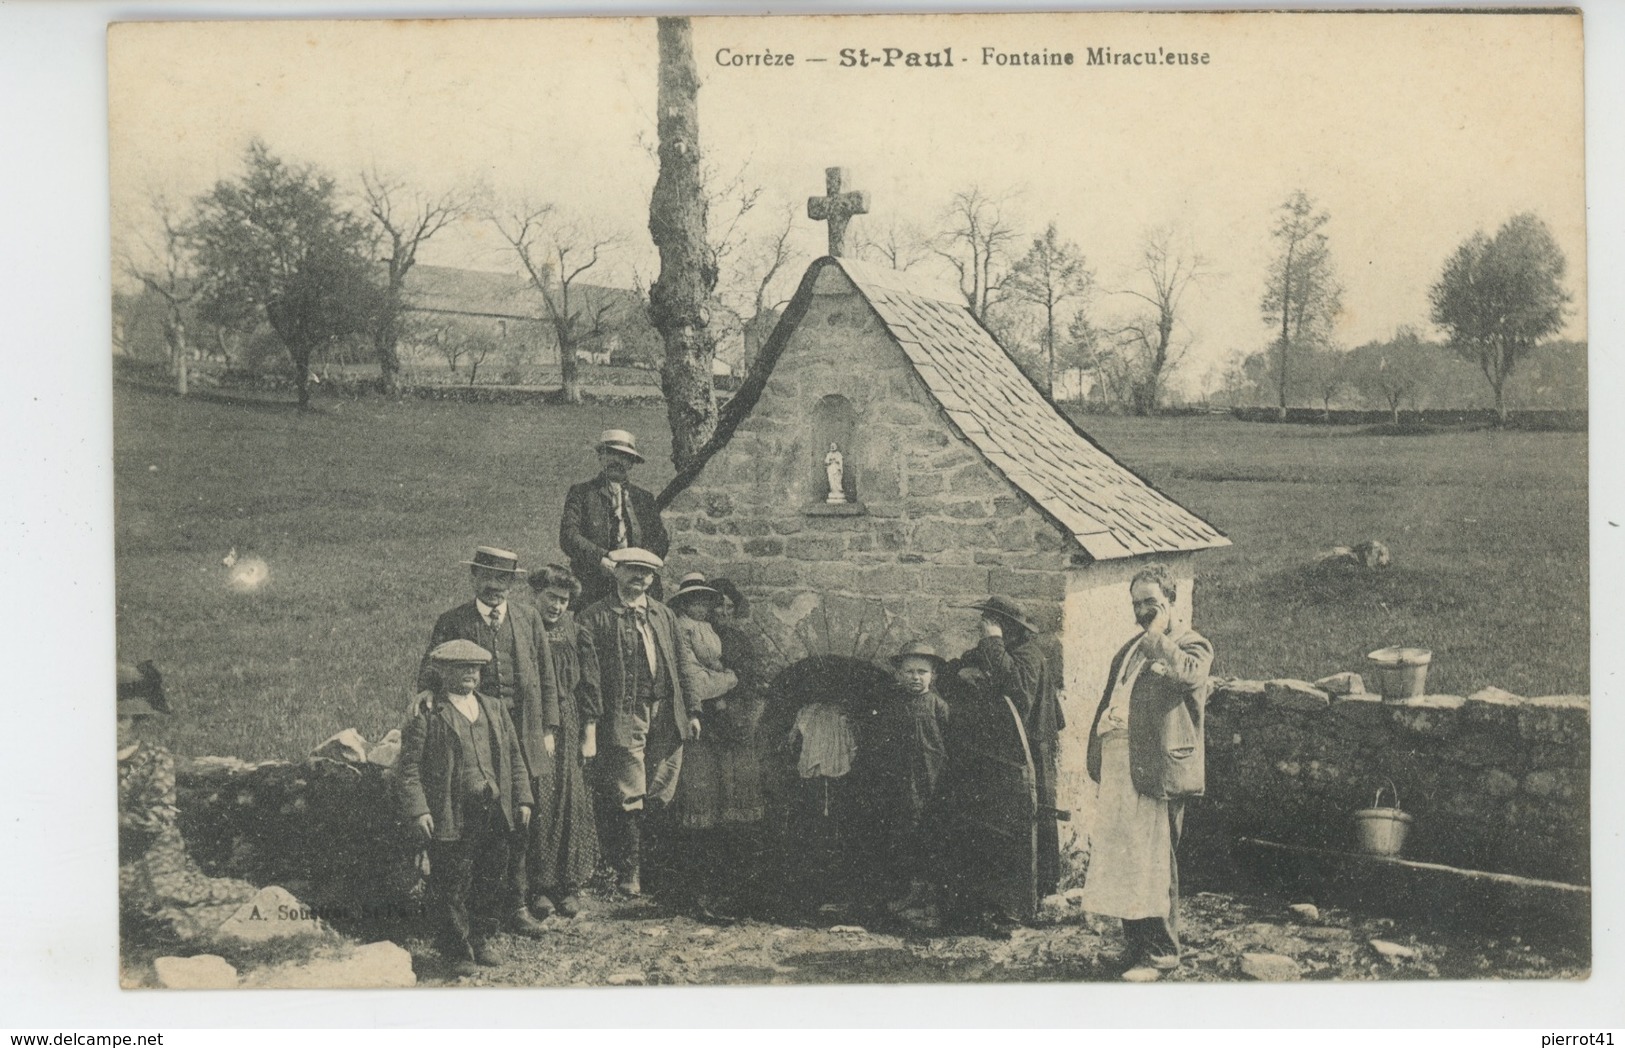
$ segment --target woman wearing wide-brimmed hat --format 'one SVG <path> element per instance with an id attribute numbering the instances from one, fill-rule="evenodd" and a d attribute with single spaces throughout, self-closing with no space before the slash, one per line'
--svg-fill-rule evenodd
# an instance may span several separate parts
<path id="1" fill-rule="evenodd" d="M 167 749 L 142 739 L 142 734 L 160 717 L 172 713 L 158 671 L 148 661 L 137 667 L 122 665 L 118 668 L 117 711 L 120 915 L 123 934 L 151 940 L 203 941 L 258 890 L 246 881 L 208 876 L 191 861 L 179 829 L 174 758 Z"/>
<path id="2" fill-rule="evenodd" d="M 677 614 L 679 640 L 692 654 L 684 687 L 701 709 L 704 728 L 699 739 L 688 742 L 673 808 L 680 825 L 690 838 L 683 850 L 690 892 L 696 905 L 707 914 L 725 912 L 742 885 L 737 871 L 748 864 L 741 861 L 753 848 L 750 835 L 765 813 L 754 734 L 761 710 L 761 694 L 755 678 L 755 655 L 749 636 L 733 620 L 748 615 L 748 602 L 726 578 L 709 582 L 701 572 L 687 574 L 667 602 Z"/>

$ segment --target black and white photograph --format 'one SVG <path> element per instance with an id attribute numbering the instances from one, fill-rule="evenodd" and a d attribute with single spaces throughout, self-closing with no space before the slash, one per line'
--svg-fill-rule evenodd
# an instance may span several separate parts
<path id="1" fill-rule="evenodd" d="M 106 29 L 114 576 L 119 984 L 127 993 L 211 989 L 1579 981 L 1593 973 L 1586 148 L 1581 14 L 1552 8 L 1520 11 L 955 14 L 117 22 Z"/>

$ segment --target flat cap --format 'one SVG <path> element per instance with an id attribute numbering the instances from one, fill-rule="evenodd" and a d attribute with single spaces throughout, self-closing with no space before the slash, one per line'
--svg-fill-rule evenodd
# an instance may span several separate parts
<path id="1" fill-rule="evenodd" d="M 464 664 L 482 665 L 491 661 L 493 657 L 491 653 L 476 643 L 465 639 L 457 639 L 444 642 L 431 650 L 428 657 L 432 661 L 443 665 Z"/>
<path id="2" fill-rule="evenodd" d="M 617 566 L 637 566 L 646 568 L 652 571 L 659 571 L 665 566 L 661 557 L 646 549 L 633 547 L 624 549 L 608 551 L 607 557 Z"/>

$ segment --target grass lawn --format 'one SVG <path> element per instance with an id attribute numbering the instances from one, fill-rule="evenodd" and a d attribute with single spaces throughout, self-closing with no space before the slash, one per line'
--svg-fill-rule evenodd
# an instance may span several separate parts
<path id="1" fill-rule="evenodd" d="M 377 400 L 321 401 L 319 413 L 217 403 L 121 389 L 115 392 L 118 638 L 123 659 L 153 658 L 164 671 L 182 715 L 166 726 L 167 743 L 184 753 L 227 753 L 251 759 L 299 756 L 334 730 L 355 726 L 371 739 L 399 722 L 415 665 L 436 614 L 468 597 L 463 559 L 478 542 L 509 546 L 532 564 L 556 556 L 556 528 L 566 486 L 595 472 L 591 441 L 606 426 L 633 429 L 649 459 L 637 480 L 656 491 L 671 476 L 664 411 L 659 405 L 550 407 Z M 1529 695 L 1588 690 L 1586 446 L 1584 435 L 1483 432 L 1377 438 L 1342 428 L 1253 425 L 1215 418 L 1145 420 L 1089 417 L 1083 425 L 1113 453 L 1229 534 L 1236 546 L 1200 558 L 1196 621 L 1220 651 L 1216 672 L 1239 676 L 1316 675 L 1359 667 L 1364 651 L 1387 644 L 1416 644 L 1435 650 L 1429 690 L 1462 694 L 1489 683 Z M 1396 563 L 1386 572 L 1332 576 L 1311 567 L 1319 550 L 1368 538 L 1388 541 Z M 221 559 L 232 549 L 268 561 L 270 581 L 252 594 L 231 591 Z"/>

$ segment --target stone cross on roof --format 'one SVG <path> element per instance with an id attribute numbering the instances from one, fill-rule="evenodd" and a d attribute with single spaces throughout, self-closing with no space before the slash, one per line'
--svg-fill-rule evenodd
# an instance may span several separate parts
<path id="1" fill-rule="evenodd" d="M 826 196 L 808 198 L 808 217 L 816 221 L 828 221 L 828 254 L 833 257 L 842 257 L 845 231 L 850 218 L 855 215 L 868 213 L 868 193 L 860 191 L 843 191 L 847 172 L 841 167 L 826 168 Z"/>

